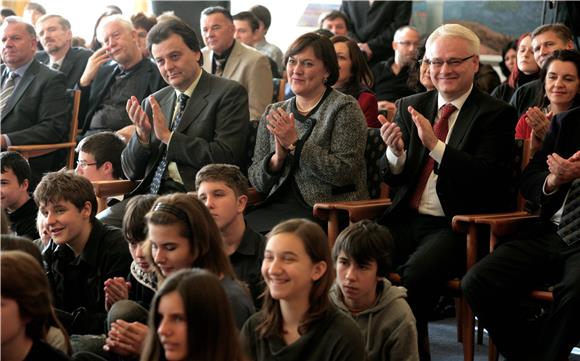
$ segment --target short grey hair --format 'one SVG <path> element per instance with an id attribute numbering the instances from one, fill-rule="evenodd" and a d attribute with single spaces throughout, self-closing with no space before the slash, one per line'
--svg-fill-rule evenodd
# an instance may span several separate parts
<path id="1" fill-rule="evenodd" d="M 409 30 L 411 30 L 417 33 L 417 35 L 421 36 L 421 35 L 417 29 L 413 26 L 409 25 L 404 25 L 396 30 L 396 31 L 393 38 L 394 41 L 399 41 L 400 38 L 403 32 L 404 31 L 408 29 Z"/>
<path id="2" fill-rule="evenodd" d="M 7 16 L 3 21 L 1 25 L 1 27 L 5 27 L 5 24 L 21 24 L 25 25 L 26 32 L 34 39 L 38 38 L 37 37 L 36 31 L 33 25 L 24 20 L 22 17 L 14 16 Z"/>
<path id="3" fill-rule="evenodd" d="M 479 37 L 471 30 L 464 26 L 457 24 L 445 24 L 440 26 L 431 33 L 426 42 L 426 53 L 429 54 L 431 46 L 437 39 L 445 37 L 452 37 L 459 38 L 465 40 L 468 44 L 468 48 L 469 52 L 476 55 L 480 56 L 480 45 L 481 43 Z"/>
<path id="4" fill-rule="evenodd" d="M 121 24 L 126 30 L 130 32 L 135 30 L 131 20 L 120 14 L 115 14 L 108 16 L 104 17 L 100 23 L 97 29 L 97 38 L 100 43 L 104 43 L 102 38 L 101 33 L 104 27 L 109 24 L 115 22 Z"/>
<path id="5" fill-rule="evenodd" d="M 38 19 L 36 25 L 40 25 L 47 20 L 54 18 L 58 20 L 59 25 L 66 31 L 71 30 L 71 25 L 69 21 L 67 19 L 60 15 L 54 14 L 46 14 L 48 15 L 44 15 Z"/>

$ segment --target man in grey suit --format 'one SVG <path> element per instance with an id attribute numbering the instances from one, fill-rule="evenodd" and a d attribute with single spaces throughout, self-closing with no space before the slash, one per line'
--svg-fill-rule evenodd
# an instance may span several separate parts
<path id="1" fill-rule="evenodd" d="M 514 143 L 514 131 L 517 118 L 514 108 L 480 91 L 473 86 L 474 76 L 479 67 L 480 39 L 470 30 L 456 23 L 439 26 L 426 41 L 426 56 L 435 90 L 399 99 L 395 122 L 385 121 L 380 133 L 388 147 L 386 154 L 381 160 L 382 177 L 391 188 L 392 204 L 379 222 L 389 226 L 397 247 L 395 262 L 403 284 L 408 290 L 408 301 L 416 318 L 421 360 L 429 360 L 427 332 L 427 320 L 446 281 L 463 273 L 465 265 L 465 237 L 453 232 L 450 219 L 457 214 L 472 214 L 504 211 L 508 207 L 510 172 Z"/>
<path id="2" fill-rule="evenodd" d="M 122 154 L 122 165 L 125 175 L 132 180 L 142 180 L 138 187 L 129 195 L 148 193 L 162 194 L 195 190 L 195 175 L 205 164 L 218 163 L 240 164 L 243 158 L 249 127 L 247 91 L 236 82 L 210 75 L 201 68 L 203 61 L 197 39 L 193 30 L 180 20 L 173 19 L 158 23 L 149 31 L 148 42 L 151 53 L 163 78 L 170 86 L 162 89 L 143 101 L 142 106 L 134 96 L 127 103 L 127 112 L 136 130 Z M 110 224 L 118 224 L 126 200 L 100 213 L 99 218 Z"/>
<path id="3" fill-rule="evenodd" d="M 72 47 L 72 34 L 70 22 L 61 15 L 43 15 L 36 23 L 36 30 L 41 43 L 44 49 L 36 54 L 36 59 L 51 68 L 62 72 L 66 78 L 66 89 L 73 89 L 78 82 L 84 70 L 88 60 L 93 53 L 91 50 L 80 47 Z"/>
<path id="4" fill-rule="evenodd" d="M 239 82 L 247 90 L 249 97 L 249 103 L 250 119 L 259 119 L 264 111 L 267 105 L 271 103 L 273 91 L 272 74 L 268 57 L 256 50 L 243 44 L 235 39 L 235 26 L 231 14 L 224 7 L 217 6 L 207 8 L 202 11 L 200 22 L 202 30 L 202 34 L 206 47 L 202 49 L 203 57 L 203 68 L 209 73 Z"/>
<path id="5" fill-rule="evenodd" d="M 34 27 L 18 17 L 7 17 L 0 28 L 2 61 L 1 70 L 0 114 L 1 128 L 1 148 L 5 149 L 11 145 L 42 144 L 58 143 L 64 140 L 69 131 L 68 116 L 68 109 L 65 91 L 65 80 L 64 75 L 50 70 L 35 59 L 36 45 L 36 33 Z M 64 155 L 60 152 L 54 152 L 47 155 L 29 159 L 32 172 L 32 183 L 36 184 L 44 172 L 53 171 L 64 165 Z"/>

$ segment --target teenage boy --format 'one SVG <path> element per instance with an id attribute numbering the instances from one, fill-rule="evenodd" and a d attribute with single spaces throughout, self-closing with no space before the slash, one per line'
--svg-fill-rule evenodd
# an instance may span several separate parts
<path id="1" fill-rule="evenodd" d="M 107 181 L 120 179 L 124 176 L 121 164 L 121 155 L 125 145 L 122 139 L 113 132 L 101 132 L 86 137 L 80 141 L 77 147 L 78 156 L 77 165 L 75 172 L 79 175 L 83 176 L 91 181 Z"/>
<path id="2" fill-rule="evenodd" d="M 6 211 L 12 230 L 16 235 L 26 237 L 32 240 L 39 238 L 38 232 L 36 226 L 36 217 L 38 209 L 34 201 L 30 196 L 29 189 L 31 174 L 31 170 L 28 161 L 17 152 L 5 151 L 0 154 L 1 175 L 0 176 L 0 205 L 2 209 Z"/>
<path id="3" fill-rule="evenodd" d="M 229 257 L 238 278 L 248 284 L 255 305 L 259 305 L 257 301 L 264 288 L 261 277 L 261 266 L 263 258 L 265 245 L 265 238 L 247 226 L 243 215 L 248 199 L 248 181 L 237 166 L 225 164 L 211 164 L 205 166 L 197 173 L 196 180 L 197 196 L 207 207 L 214 219 L 220 231 L 224 245 L 224 250 Z"/>
<path id="4" fill-rule="evenodd" d="M 352 316 L 357 323 L 364 337 L 369 361 L 382 360 L 401 361 L 419 360 L 415 319 L 406 299 L 406 288 L 394 286 L 385 278 L 392 267 L 394 244 L 391 234 L 386 228 L 368 220 L 364 220 L 348 227 L 337 238 L 332 254 L 337 274 L 336 281 L 329 294 L 330 299 L 338 308 Z"/>
<path id="5" fill-rule="evenodd" d="M 53 172 L 45 175 L 34 192 L 34 198 L 41 213 L 46 219 L 51 238 L 43 254 L 58 316 L 70 334 L 102 334 L 105 330 L 105 296 L 103 284 L 109 278 L 126 276 L 129 271 L 131 258 L 121 230 L 103 224 L 95 218 L 97 204 L 92 185 L 88 179 L 70 172 Z"/>

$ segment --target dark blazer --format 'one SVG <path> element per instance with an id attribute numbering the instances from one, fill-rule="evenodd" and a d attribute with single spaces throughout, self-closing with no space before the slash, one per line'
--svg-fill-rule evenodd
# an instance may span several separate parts
<path id="1" fill-rule="evenodd" d="M 548 155 L 555 153 L 564 158 L 568 158 L 576 152 L 580 150 L 580 107 L 576 107 L 566 112 L 556 115 L 551 123 L 550 130 L 546 136 L 541 150 L 535 153 L 533 158 L 524 171 L 520 188 L 522 193 L 525 198 L 540 205 L 541 215 L 545 220 L 549 220 L 557 210 L 561 207 L 571 183 L 561 186 L 557 192 L 549 196 L 545 196 L 542 191 L 544 182 L 549 173 L 550 173 L 546 162 Z"/>
<path id="2" fill-rule="evenodd" d="M 122 165 L 125 175 L 132 180 L 144 179 L 132 194 L 147 193 L 156 168 L 166 149 L 168 162 L 175 162 L 185 187 L 189 191 L 195 190 L 195 176 L 200 168 L 211 163 L 226 163 L 240 165 L 244 157 L 246 140 L 249 130 L 249 121 L 248 98 L 246 90 L 237 82 L 211 75 L 202 70 L 203 72 L 195 89 L 185 108 L 183 117 L 177 129 L 173 134 L 167 147 L 157 138 L 152 130 L 149 144 L 143 145 L 139 141 L 135 133 L 122 154 Z M 175 103 L 177 99 L 175 89 L 167 86 L 153 95 L 159 103 L 168 122 L 172 119 Z M 143 107 L 152 121 L 150 102 L 146 98 L 143 102 Z"/>
<path id="3" fill-rule="evenodd" d="M 515 107 L 518 117 L 519 117 L 527 111 L 529 107 L 537 106 L 538 100 L 538 95 L 542 90 L 542 85 L 541 80 L 537 79 L 529 82 L 521 86 L 515 90 L 510 100 L 510 104 Z"/>
<path id="4" fill-rule="evenodd" d="M 66 97 L 65 78 L 63 74 L 51 70 L 36 60 L 33 60 L 7 102 L 0 117 L 1 121 L 1 133 L 7 135 L 13 145 L 44 144 L 58 143 L 65 140 L 69 132 L 68 109 Z M 64 155 L 60 152 L 54 152 L 47 155 L 30 159 L 30 164 L 33 174 L 33 183 L 37 182 L 44 172 L 56 170 L 64 165 Z M 4 74 L 6 67 L 3 63 L 0 73 Z"/>
<path id="5" fill-rule="evenodd" d="M 71 47 L 65 56 L 59 71 L 65 75 L 66 81 L 66 89 L 74 89 L 83 73 L 89 58 L 93 53 L 91 50 L 80 47 Z M 42 63 L 48 66 L 50 59 L 48 53 L 45 51 L 38 51 L 35 58 Z"/>
<path id="6" fill-rule="evenodd" d="M 440 165 L 436 169 L 438 176 L 436 191 L 446 216 L 451 217 L 457 214 L 482 213 L 500 211 L 508 198 L 512 158 L 514 143 L 514 128 L 517 119 L 514 108 L 478 90 L 474 87 L 463 106 L 454 125 Z M 416 128 L 406 108 L 411 105 L 433 123 L 437 116 L 437 90 L 400 98 L 395 120 L 402 130 L 407 156 L 403 172 L 397 175 L 391 173 L 385 156 L 380 160 L 381 172 L 385 182 L 391 186 L 393 203 L 384 216 L 391 214 L 394 216 L 407 207 L 409 197 L 414 189 L 428 155 L 428 150 L 422 145 Z"/>
<path id="7" fill-rule="evenodd" d="M 109 61 L 101 66 L 95 78 L 90 86 L 84 87 L 77 86 L 82 92 L 79 119 L 82 125 L 83 133 L 89 128 L 91 120 L 93 116 L 101 104 L 113 81 L 118 65 L 115 61 Z M 140 101 L 167 85 L 163 80 L 155 64 L 147 58 L 144 64 L 147 68 L 146 76 L 139 77 L 138 90 L 133 94 Z"/>

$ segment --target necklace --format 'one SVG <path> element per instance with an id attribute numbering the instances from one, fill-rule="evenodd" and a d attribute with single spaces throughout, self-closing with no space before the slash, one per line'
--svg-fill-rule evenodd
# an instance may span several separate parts
<path id="1" fill-rule="evenodd" d="M 296 107 L 299 112 L 303 114 L 307 114 L 312 110 L 318 106 L 318 105 L 321 101 L 326 91 L 325 89 L 317 101 L 314 105 L 306 109 L 302 109 L 299 104 L 298 99 L 297 97 L 296 100 Z"/>

